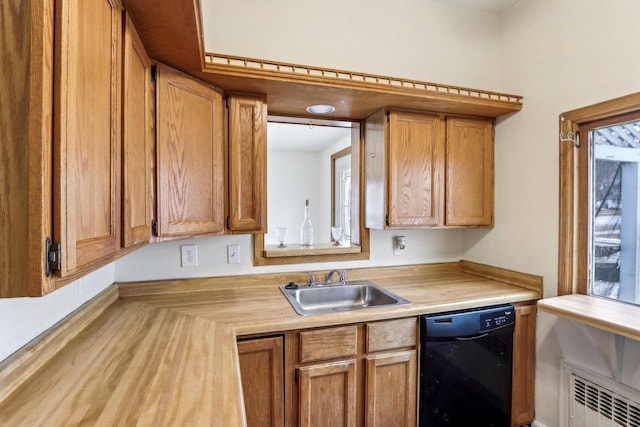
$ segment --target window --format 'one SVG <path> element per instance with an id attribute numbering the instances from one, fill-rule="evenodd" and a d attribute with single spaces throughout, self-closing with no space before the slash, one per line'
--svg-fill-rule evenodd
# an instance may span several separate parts
<path id="1" fill-rule="evenodd" d="M 640 160 L 640 120 L 624 122 L 589 130 L 589 138 L 591 157 L 591 190 L 590 265 L 590 294 L 619 300 L 636 304 L 640 302 L 638 297 L 640 241 L 639 237 L 640 215 L 640 200 L 639 196 L 640 184 L 639 164 Z"/>
<path id="2" fill-rule="evenodd" d="M 560 199 L 558 294 L 581 293 L 640 305 L 640 93 L 565 113 L 560 117 Z"/>

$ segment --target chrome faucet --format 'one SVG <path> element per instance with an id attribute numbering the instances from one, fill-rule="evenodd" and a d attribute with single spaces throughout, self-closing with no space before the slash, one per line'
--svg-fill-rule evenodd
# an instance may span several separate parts
<path id="1" fill-rule="evenodd" d="M 341 284 L 345 284 L 345 271 L 343 270 L 335 270 L 335 269 L 328 272 L 325 276 L 325 283 L 330 284 L 328 283 L 332 283 L 331 280 L 334 273 L 340 274 L 339 275 L 339 281 Z"/>
<path id="2" fill-rule="evenodd" d="M 309 286 L 315 286 L 316 284 L 316 280 L 314 274 L 310 272 L 306 272 L 304 273 L 309 275 Z"/>

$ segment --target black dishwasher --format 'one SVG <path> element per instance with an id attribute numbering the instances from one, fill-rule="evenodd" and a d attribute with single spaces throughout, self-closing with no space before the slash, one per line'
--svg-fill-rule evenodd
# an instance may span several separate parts
<path id="1" fill-rule="evenodd" d="M 509 427 L 511 422 L 512 357 L 515 320 L 513 307 L 509 304 L 476 309 L 422 316 L 420 323 L 421 332 L 420 381 L 420 427 Z"/>

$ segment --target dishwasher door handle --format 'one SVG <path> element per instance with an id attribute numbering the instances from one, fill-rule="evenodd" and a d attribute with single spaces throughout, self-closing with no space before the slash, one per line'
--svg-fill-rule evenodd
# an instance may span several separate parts
<path id="1" fill-rule="evenodd" d="M 453 339 L 460 341 L 469 341 L 483 338 L 489 335 L 488 331 L 487 333 L 481 334 L 476 336 L 468 337 L 456 337 Z"/>

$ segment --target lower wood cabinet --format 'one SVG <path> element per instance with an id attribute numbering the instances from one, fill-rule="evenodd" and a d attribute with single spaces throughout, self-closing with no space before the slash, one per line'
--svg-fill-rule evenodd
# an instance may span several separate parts
<path id="1" fill-rule="evenodd" d="M 277 336 L 238 341 L 238 350 L 246 417 L 248 427 L 282 427 L 284 423 L 284 395 L 283 372 L 284 357 L 283 348 L 283 336 Z"/>
<path id="2" fill-rule="evenodd" d="M 418 404 L 418 342 L 417 317 L 286 332 L 281 336 L 247 339 L 238 341 L 238 349 L 248 427 L 261 426 L 368 426 L 417 426 Z M 516 305 L 516 325 L 514 338 L 513 371 L 512 426 L 520 426 L 532 422 L 534 417 L 534 389 L 536 305 Z"/>
<path id="3" fill-rule="evenodd" d="M 417 421 L 417 358 L 417 350 L 403 351 L 379 355 L 367 356 L 366 363 L 366 401 L 365 424 L 369 426 L 415 426 Z"/>
<path id="4" fill-rule="evenodd" d="M 247 423 L 248 427 L 263 426 L 405 426 L 416 427 L 417 417 L 417 317 L 410 318 L 286 332 L 283 336 L 262 337 L 238 340 L 238 349 Z"/>
<path id="5" fill-rule="evenodd" d="M 512 426 L 521 426 L 531 423 L 534 419 L 534 394 L 535 372 L 536 328 L 536 304 L 515 306 L 516 323 L 514 335 L 513 350 L 512 401 Z"/>
<path id="6" fill-rule="evenodd" d="M 417 418 L 417 318 L 411 318 L 299 331 L 286 337 L 291 340 L 286 346 L 286 359 L 292 362 L 285 366 L 285 388 L 288 392 L 287 426 L 294 426 L 415 426 Z"/>
<path id="7" fill-rule="evenodd" d="M 358 362 L 355 358 L 343 361 L 305 366 L 298 368 L 299 393 L 298 397 L 299 417 L 299 427 L 305 427 L 326 425 L 329 426 L 351 426 L 356 425 L 356 412 L 357 380 L 356 369 Z"/>

